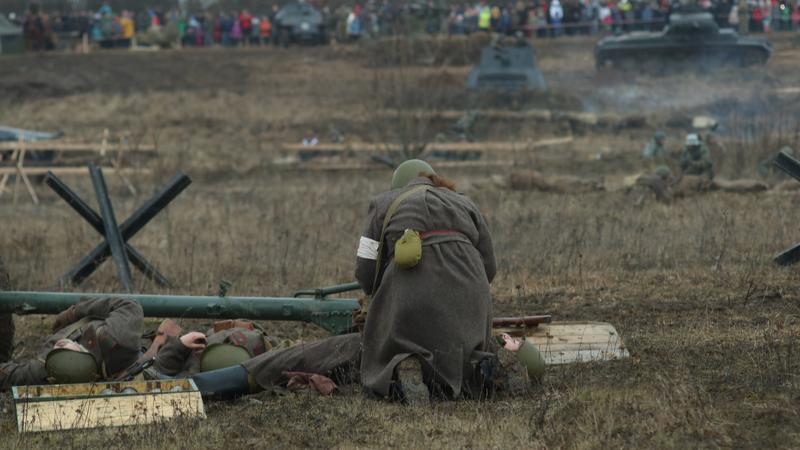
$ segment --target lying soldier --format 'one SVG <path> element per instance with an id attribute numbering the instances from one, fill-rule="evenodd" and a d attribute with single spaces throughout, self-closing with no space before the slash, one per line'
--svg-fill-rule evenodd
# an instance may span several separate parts
<path id="1" fill-rule="evenodd" d="M 159 329 L 165 338 L 157 350 L 152 367 L 145 370 L 145 378 L 156 379 L 183 377 L 236 365 L 269 351 L 287 347 L 288 343 L 267 335 L 263 330 L 251 321 L 242 319 L 215 322 L 212 329 L 205 333 L 194 331 L 179 336 L 182 330 L 170 321 L 165 321 Z"/>
<path id="2" fill-rule="evenodd" d="M 331 393 L 337 384 L 360 384 L 361 333 L 352 333 L 327 338 L 319 341 L 301 344 L 275 351 L 266 352 L 259 356 L 229 367 L 196 374 L 192 377 L 204 397 L 229 398 L 284 386 L 295 381 L 298 376 L 307 381 L 311 388 L 322 393 Z M 500 356 L 501 366 L 492 374 L 488 374 L 491 385 L 485 388 L 490 391 L 509 391 L 519 389 L 522 383 L 541 381 L 544 370 L 544 362 L 536 347 L 528 341 L 519 340 L 504 334 L 502 340 L 503 349 Z M 398 386 L 398 393 L 409 387 Z M 517 358 L 503 357 L 513 355 Z M 394 382 L 398 383 L 396 376 Z"/>
<path id="3" fill-rule="evenodd" d="M 48 338 L 37 358 L 22 363 L 8 362 L 0 364 L 0 391 L 9 390 L 12 386 L 54 383 L 58 384 L 88 382 L 115 379 L 136 363 L 140 355 L 140 344 L 143 322 L 142 308 L 136 301 L 114 298 L 100 299 L 84 299 L 58 315 L 53 327 L 55 333 Z M 13 340 L 13 336 L 2 336 L 6 341 Z M 0 347 L 9 343 L 3 342 Z"/>

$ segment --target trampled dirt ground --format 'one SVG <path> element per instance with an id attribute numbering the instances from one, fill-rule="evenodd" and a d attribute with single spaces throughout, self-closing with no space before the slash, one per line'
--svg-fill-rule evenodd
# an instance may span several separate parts
<path id="1" fill-rule="evenodd" d="M 551 313 L 556 320 L 597 320 L 613 322 L 626 342 L 632 358 L 616 362 L 549 368 L 545 383 L 514 400 L 436 404 L 429 408 L 411 408 L 372 401 L 352 392 L 328 397 L 262 394 L 229 403 L 209 403 L 207 421 L 99 431 L 17 436 L 12 404 L 6 395 L 0 402 L 0 446 L 10 448 L 204 448 L 275 447 L 682 448 L 795 448 L 800 446 L 800 365 L 797 358 L 800 318 L 797 268 L 776 268 L 771 255 L 800 239 L 797 193 L 774 190 L 751 194 L 709 193 L 662 204 L 648 198 L 639 203 L 623 190 L 573 194 L 505 190 L 488 179 L 508 174 L 503 168 L 446 171 L 481 206 L 494 233 L 500 272 L 493 285 L 496 314 Z M 193 177 L 194 184 L 132 242 L 176 283 L 173 293 L 216 293 L 219 279 L 232 280 L 235 295 L 284 295 L 298 288 L 351 281 L 354 253 L 369 198 L 387 186 L 390 172 L 311 172 L 274 165 L 283 144 L 313 133 L 326 142 L 336 133 L 351 141 L 430 141 L 450 131 L 453 120 L 410 120 L 412 111 L 464 110 L 480 106 L 462 90 L 469 66 L 377 65 L 371 51 L 340 47 L 227 51 L 214 50 L 27 56 L 0 61 L 0 124 L 38 129 L 62 129 L 73 139 L 98 139 L 103 128 L 126 131 L 159 147 L 159 158 L 145 163 L 155 174 L 132 176 L 141 193 L 132 197 L 117 178 L 108 176 L 118 215 L 124 217 L 179 168 Z M 491 110 L 534 109 L 596 115 L 599 121 L 483 118 L 475 124 L 475 139 L 495 141 L 573 136 L 570 144 L 511 155 L 518 168 L 612 180 L 646 170 L 637 153 L 655 129 L 667 129 L 670 148 L 677 149 L 693 115 L 712 115 L 720 121 L 719 135 L 729 151 L 721 168 L 722 177 L 760 177 L 755 165 L 784 145 L 797 143 L 800 52 L 793 37 L 772 38 L 776 51 L 766 68 L 704 73 L 631 76 L 593 69 L 592 42 L 582 38 L 535 44 L 551 92 L 508 105 L 491 104 Z M 22 194 L 16 206 L 7 195 L 0 198 L 0 248 L 18 290 L 45 290 L 98 241 L 96 235 L 64 204 L 41 186 L 42 206 L 32 206 Z M 50 326 L 50 317 L 18 317 L 17 357 L 30 357 Z M 278 335 L 293 339 L 315 339 L 324 335 L 312 326 L 273 322 L 264 325 Z M 111 264 L 107 264 L 79 289 L 112 293 L 117 288 Z M 92 198 L 88 176 L 65 178 L 84 198 Z M 136 277 L 139 292 L 159 292 L 149 281 Z M 401 119 L 388 119 L 376 112 L 390 108 L 400 111 Z M 760 179 L 772 185 L 784 179 L 768 171 Z"/>

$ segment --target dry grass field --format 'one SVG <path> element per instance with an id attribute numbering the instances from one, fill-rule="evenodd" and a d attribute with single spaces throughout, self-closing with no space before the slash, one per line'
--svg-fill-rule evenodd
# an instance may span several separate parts
<path id="1" fill-rule="evenodd" d="M 419 409 L 377 402 L 348 391 L 329 398 L 267 392 L 228 403 L 208 403 L 208 420 L 98 431 L 19 435 L 8 395 L 0 399 L 0 448 L 291 448 L 295 447 L 514 448 L 799 448 L 800 440 L 800 276 L 795 268 L 778 268 L 771 255 L 800 239 L 800 194 L 790 191 L 737 194 L 718 192 L 684 198 L 669 204 L 635 201 L 623 190 L 577 194 L 508 191 L 487 180 L 507 173 L 501 168 L 446 171 L 482 208 L 494 234 L 499 272 L 493 286 L 496 315 L 550 313 L 557 320 L 599 320 L 614 323 L 626 343 L 632 358 L 610 363 L 549 367 L 544 384 L 518 398 L 479 402 L 445 403 Z M 155 174 L 132 177 L 141 193 L 132 197 L 117 178 L 107 175 L 118 216 L 125 217 L 180 168 L 193 177 L 193 185 L 133 240 L 134 245 L 175 283 L 174 293 L 216 294 L 219 279 L 231 280 L 233 295 L 284 295 L 297 288 L 352 281 L 355 248 L 370 197 L 388 187 L 389 171 L 343 172 L 304 171 L 273 165 L 283 142 L 297 142 L 309 132 L 326 142 L 334 131 L 353 141 L 429 141 L 449 131 L 452 121 L 381 117 L 376 111 L 387 107 L 407 111 L 475 108 L 476 104 L 462 92 L 467 65 L 375 64 L 374 51 L 343 47 L 225 51 L 210 50 L 5 57 L 0 66 L 0 124 L 39 129 L 62 129 L 72 138 L 97 139 L 102 129 L 124 130 L 159 147 L 159 158 L 146 164 Z M 692 115 L 711 114 L 721 121 L 720 135 L 728 150 L 720 175 L 757 177 L 756 165 L 783 145 L 798 144 L 798 40 L 785 36 L 774 39 L 775 53 L 766 68 L 652 76 L 625 76 L 612 72 L 595 73 L 590 40 L 575 39 L 535 44 L 551 93 L 511 106 L 640 118 L 619 125 L 585 125 L 565 121 L 478 119 L 475 139 L 494 141 L 574 136 L 570 144 L 512 156 L 517 168 L 614 180 L 645 170 L 637 154 L 656 128 L 669 132 L 668 146 L 678 149 Z M 42 205 L 33 207 L 23 193 L 15 206 L 7 195 L 0 198 L 0 251 L 17 290 L 45 290 L 98 241 L 96 234 L 61 201 L 41 187 Z M 17 319 L 17 358 L 33 355 L 52 319 L 32 316 Z M 275 334 L 296 340 L 323 337 L 316 327 L 270 321 L 264 325 Z M 117 288 L 112 264 L 107 263 L 79 289 L 112 293 Z M 93 198 L 88 176 L 65 179 L 85 198 Z M 139 292 L 159 292 L 158 288 L 137 275 Z M 784 178 L 768 172 L 763 180 L 773 185 Z"/>

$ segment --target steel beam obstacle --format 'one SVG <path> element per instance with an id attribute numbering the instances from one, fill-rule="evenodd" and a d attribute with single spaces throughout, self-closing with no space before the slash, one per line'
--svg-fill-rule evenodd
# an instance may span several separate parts
<path id="1" fill-rule="evenodd" d="M 800 181 L 800 162 L 789 154 L 786 150 L 780 150 L 773 160 L 773 164 L 778 168 L 790 176 Z M 777 254 L 773 259 L 777 264 L 785 266 L 791 265 L 800 261 L 800 242 L 787 249 Z"/>
<path id="2" fill-rule="evenodd" d="M 133 285 L 129 261 L 146 276 L 161 286 L 169 286 L 169 281 L 133 247 L 127 242 L 186 188 L 192 181 L 185 173 L 179 171 L 165 186 L 142 205 L 125 221 L 118 225 L 101 169 L 93 164 L 89 164 L 90 175 L 100 209 L 100 215 L 95 211 L 52 172 L 48 172 L 44 182 L 65 201 L 93 228 L 104 237 L 104 241 L 98 245 L 75 266 L 58 280 L 60 285 L 70 284 L 78 285 L 93 273 L 109 256 L 113 258 L 119 279 L 125 290 L 132 293 Z"/>

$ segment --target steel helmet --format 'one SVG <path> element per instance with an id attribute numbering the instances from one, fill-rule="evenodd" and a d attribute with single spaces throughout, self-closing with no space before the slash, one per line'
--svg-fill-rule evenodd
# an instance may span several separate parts
<path id="1" fill-rule="evenodd" d="M 200 368 L 201 372 L 205 372 L 234 366 L 242 363 L 252 358 L 250 354 L 245 348 L 230 344 L 220 343 L 209 345 L 203 352 L 200 359 Z"/>
<path id="2" fill-rule="evenodd" d="M 671 171 L 668 166 L 664 165 L 658 165 L 655 170 L 655 174 L 660 177 L 664 179 L 665 179 L 671 176 Z"/>
<path id="3" fill-rule="evenodd" d="M 78 351 L 62 348 L 52 350 L 48 353 L 45 362 L 45 368 L 49 377 L 54 383 L 61 384 L 84 383 L 93 382 L 100 378 L 98 365 L 93 355 L 87 352 Z"/>
<path id="4" fill-rule="evenodd" d="M 523 340 L 522 344 L 517 352 L 517 356 L 520 362 L 525 366 L 530 380 L 537 383 L 541 382 L 544 375 L 545 367 L 545 362 L 541 354 L 536 346 L 527 340 Z"/>
<path id="5" fill-rule="evenodd" d="M 694 133 L 692 133 L 687 135 L 685 144 L 688 146 L 699 146 L 700 144 L 700 140 L 698 135 Z"/>
<path id="6" fill-rule="evenodd" d="M 425 161 L 417 159 L 411 159 L 400 164 L 395 170 L 392 179 L 391 188 L 396 189 L 404 187 L 412 180 L 417 177 L 422 172 L 433 174 L 436 173 L 432 167 Z"/>

